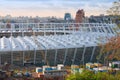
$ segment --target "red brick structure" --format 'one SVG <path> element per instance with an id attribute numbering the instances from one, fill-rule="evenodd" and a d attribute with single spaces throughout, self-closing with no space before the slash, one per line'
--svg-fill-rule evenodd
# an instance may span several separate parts
<path id="1" fill-rule="evenodd" d="M 79 9 L 76 13 L 75 22 L 78 23 L 82 23 L 85 15 L 84 10 L 82 8 L 81 10 Z"/>

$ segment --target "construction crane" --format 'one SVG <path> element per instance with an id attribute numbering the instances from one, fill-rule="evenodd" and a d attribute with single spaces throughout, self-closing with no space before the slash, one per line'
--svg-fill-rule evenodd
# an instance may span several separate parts
<path id="1" fill-rule="evenodd" d="M 34 41 L 37 46 L 38 47 L 41 53 L 43 60 L 44 58 L 44 63 L 46 63 L 46 65 L 50 65 L 49 64 L 47 60 L 46 58 L 45 60 L 45 53 L 41 50 L 40 50 L 41 48 L 41 44 L 38 42 L 37 37 L 35 33 L 35 31 L 33 31 L 33 35 Z"/>

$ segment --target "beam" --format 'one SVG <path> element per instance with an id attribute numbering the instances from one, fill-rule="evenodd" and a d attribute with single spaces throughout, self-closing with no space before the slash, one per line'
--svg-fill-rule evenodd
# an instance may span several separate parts
<path id="1" fill-rule="evenodd" d="M 1 64 L 1 59 L 2 61 L 1 57 L 1 53 L 0 56 L 0 66 Z"/>
<path id="2" fill-rule="evenodd" d="M 92 61 L 94 54 L 96 47 L 97 46 L 94 46 L 92 51 L 92 55 L 91 56 L 90 61 Z"/>
<path id="3" fill-rule="evenodd" d="M 68 51 L 68 49 L 66 47 L 65 54 L 63 64 L 65 65 L 67 55 Z"/>
<path id="4" fill-rule="evenodd" d="M 23 67 L 24 65 L 24 64 L 25 60 L 24 62 L 25 56 L 25 52 L 23 50 Z"/>
<path id="5" fill-rule="evenodd" d="M 83 66 L 84 64 L 84 57 L 86 50 L 86 48 L 84 44 L 84 49 L 82 54 L 82 58 L 81 61 L 83 61 Z"/>
<path id="6" fill-rule="evenodd" d="M 56 48 L 55 53 L 54 65 L 56 65 L 57 55 L 57 50 Z"/>
<path id="7" fill-rule="evenodd" d="M 72 64 L 74 64 L 75 58 L 76 58 L 77 48 L 75 48 L 74 53 L 73 60 Z"/>
<path id="8" fill-rule="evenodd" d="M 47 50 L 45 48 L 45 59 L 44 57 L 45 61 L 44 59 L 45 63 L 47 63 L 48 65 L 47 58 Z"/>
<path id="9" fill-rule="evenodd" d="M 34 49 L 34 64 L 36 64 L 36 49 Z"/>

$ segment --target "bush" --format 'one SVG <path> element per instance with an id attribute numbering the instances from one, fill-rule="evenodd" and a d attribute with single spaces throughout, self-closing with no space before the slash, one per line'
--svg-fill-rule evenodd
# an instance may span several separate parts
<path id="1" fill-rule="evenodd" d="M 120 80 L 120 74 L 117 74 L 116 76 L 109 74 L 105 72 L 99 72 L 95 74 L 93 71 L 85 70 L 81 73 L 71 74 L 65 78 L 67 79 L 65 80 Z"/>

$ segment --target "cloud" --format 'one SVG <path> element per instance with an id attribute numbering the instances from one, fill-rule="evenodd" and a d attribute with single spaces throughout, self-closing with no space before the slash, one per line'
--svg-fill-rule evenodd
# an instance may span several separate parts
<path id="1" fill-rule="evenodd" d="M 18 12 L 19 12 L 20 15 L 20 12 L 23 16 L 23 14 L 26 15 L 26 13 L 30 15 L 30 12 L 32 16 L 34 11 L 34 15 L 38 15 L 38 13 L 41 14 L 41 13 L 44 14 L 47 12 L 48 13 L 50 12 L 52 16 L 52 12 L 55 16 L 61 15 L 59 16 L 63 16 L 65 12 L 69 12 L 73 14 L 71 15 L 75 15 L 76 11 L 79 9 L 84 9 L 86 13 L 86 15 L 95 14 L 95 11 L 97 15 L 98 14 L 105 13 L 106 9 L 108 9 L 111 5 L 114 0 L 0 0 L 0 11 L 5 12 L 2 14 L 6 13 L 4 14 L 8 13 L 13 14 L 15 15 L 15 12 L 17 16 Z M 48 15 L 47 13 L 46 16 Z"/>

